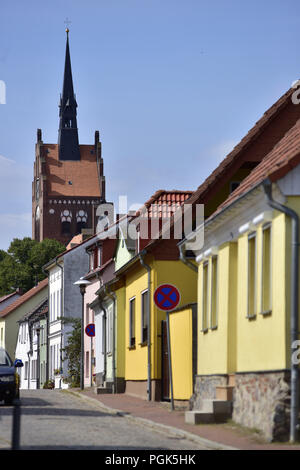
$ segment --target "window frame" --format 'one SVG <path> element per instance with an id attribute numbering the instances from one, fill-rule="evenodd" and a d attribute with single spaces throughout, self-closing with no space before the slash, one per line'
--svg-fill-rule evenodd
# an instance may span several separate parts
<path id="1" fill-rule="evenodd" d="M 136 318 L 136 298 L 135 296 L 129 299 L 129 349 L 135 349 L 136 345 L 136 324 L 135 326 Z M 131 309 L 132 304 L 134 304 L 134 308 L 133 315 L 132 314 L 132 307 Z M 134 332 L 134 337 L 133 334 L 133 330 Z"/>
<path id="2" fill-rule="evenodd" d="M 246 319 L 252 319 L 256 318 L 257 300 L 257 231 L 253 231 L 247 235 L 247 241 L 247 312 Z M 253 297 L 252 302 L 253 300 L 253 312 L 250 312 L 250 308 L 249 304 L 250 296 L 249 288 L 250 278 L 250 255 L 249 251 L 250 243 L 254 238 L 254 254 L 253 277 L 253 294 L 252 292 Z"/>
<path id="3" fill-rule="evenodd" d="M 219 262 L 218 255 L 214 255 L 211 257 L 211 261 L 210 263 L 211 267 L 210 272 L 210 287 L 211 285 L 210 292 L 210 326 L 211 330 L 214 330 L 218 328 L 218 290 L 219 292 L 218 285 L 218 270 Z M 216 262 L 215 273 L 215 283 L 214 280 L 214 262 Z M 215 303 L 215 312 L 213 312 L 213 303 Z M 215 320 L 215 322 L 212 321 Z"/>
<path id="4" fill-rule="evenodd" d="M 208 260 L 205 260 L 202 267 L 202 327 L 201 331 L 204 333 L 208 331 L 209 300 L 209 264 Z M 204 286 L 205 280 L 206 282 L 206 286 Z"/>
<path id="5" fill-rule="evenodd" d="M 272 249 L 272 222 L 267 222 L 262 226 L 262 230 L 261 235 L 262 233 L 261 248 L 262 252 L 261 261 L 261 286 L 260 284 L 261 292 L 260 313 L 263 315 L 267 315 L 272 313 L 272 266 L 273 262 Z M 267 230 L 269 230 L 269 277 L 268 281 L 269 285 L 269 294 L 268 307 L 270 308 L 265 309 L 264 300 L 264 280 L 265 258 L 265 249 L 264 242 L 265 240 L 264 235 Z"/>
<path id="6" fill-rule="evenodd" d="M 149 292 L 148 288 L 141 292 L 141 345 L 147 345 L 148 343 L 148 326 L 149 328 L 148 322 L 149 314 L 148 316 L 149 300 Z M 145 323 L 144 320 L 144 304 L 143 300 L 146 293 L 147 294 L 146 299 L 146 312 Z"/>

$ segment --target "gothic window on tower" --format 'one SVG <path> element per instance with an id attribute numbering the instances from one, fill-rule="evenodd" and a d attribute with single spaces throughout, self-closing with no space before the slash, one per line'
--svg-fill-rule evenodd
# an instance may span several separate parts
<path id="1" fill-rule="evenodd" d="M 71 227 L 72 215 L 71 211 L 67 210 L 64 210 L 61 214 L 61 234 L 64 235 L 70 235 L 71 233 Z"/>
<path id="2" fill-rule="evenodd" d="M 36 180 L 36 200 L 39 200 L 40 192 L 40 181 L 38 177 Z"/>
<path id="3" fill-rule="evenodd" d="M 77 224 L 76 233 L 79 234 L 81 233 L 82 229 L 86 228 L 87 220 L 87 216 L 88 218 L 87 212 L 83 210 L 79 210 L 76 214 L 76 218 Z"/>

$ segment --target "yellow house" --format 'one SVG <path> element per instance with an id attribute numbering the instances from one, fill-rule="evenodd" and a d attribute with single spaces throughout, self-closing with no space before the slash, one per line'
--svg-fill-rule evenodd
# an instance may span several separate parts
<path id="1" fill-rule="evenodd" d="M 232 402 L 232 416 L 235 421 L 245 426 L 260 429 L 268 439 L 296 439 L 299 407 L 299 302 L 298 295 L 299 283 L 298 260 L 300 200 L 300 121 L 297 121 L 273 149 L 262 160 L 198 230 L 204 230 L 204 246 L 195 251 L 198 267 L 198 358 L 193 401 L 195 414 L 201 419 L 203 402 L 221 400 Z M 188 250 L 188 239 L 182 243 Z"/>
<path id="2" fill-rule="evenodd" d="M 120 269 L 115 276 L 124 278 L 125 297 L 125 371 L 126 393 L 158 401 L 170 398 L 170 392 L 167 371 L 167 364 L 164 364 L 162 354 L 162 322 L 166 320 L 166 313 L 158 308 L 154 302 L 153 295 L 156 288 L 163 284 L 171 284 L 177 287 L 181 295 L 179 308 L 194 301 L 197 281 L 197 274 L 178 260 L 178 254 L 176 259 L 163 259 L 163 246 L 158 249 L 159 243 L 156 247 L 146 248 Z M 184 342 L 188 340 L 189 336 L 185 334 L 178 337 L 178 341 Z M 161 382 L 165 366 L 165 383 Z M 150 305 L 150 322 L 149 324 L 147 313 Z M 173 397 L 180 399 L 179 393 L 178 397 Z"/>
<path id="3" fill-rule="evenodd" d="M 163 360 L 162 350 L 163 336 L 162 338 L 163 324 L 166 319 L 166 313 L 155 306 L 153 296 L 156 288 L 163 284 L 171 284 L 177 287 L 181 293 L 179 308 L 196 301 L 197 272 L 192 270 L 179 261 L 179 252 L 176 239 L 141 238 L 140 221 L 137 240 L 134 245 L 136 251 L 131 251 L 131 255 L 118 251 L 115 260 L 116 270 L 115 274 L 119 284 L 111 286 L 119 300 L 117 317 L 124 315 L 125 325 L 124 331 L 125 347 L 124 355 L 125 359 L 125 375 L 126 393 L 153 400 L 170 399 L 170 392 L 168 374 L 168 361 Z M 158 190 L 145 205 L 148 215 L 151 214 L 149 219 L 151 223 L 156 216 L 152 215 L 163 211 L 164 203 L 169 207 L 178 208 L 193 192 Z M 133 223 L 138 223 L 138 213 Z M 186 341 L 187 336 L 183 336 L 180 341 Z M 191 372 L 191 381 L 194 376 Z"/>

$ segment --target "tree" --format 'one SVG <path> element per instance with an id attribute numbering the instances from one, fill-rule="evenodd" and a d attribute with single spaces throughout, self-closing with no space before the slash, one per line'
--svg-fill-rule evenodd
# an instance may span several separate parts
<path id="1" fill-rule="evenodd" d="M 81 318 L 69 318 L 61 317 L 60 319 L 63 324 L 67 324 L 71 325 L 72 329 L 68 334 L 68 341 L 66 347 L 61 350 L 65 353 L 63 360 L 67 362 L 68 375 L 63 379 L 73 387 L 80 387 L 80 376 L 81 354 Z"/>
<path id="2" fill-rule="evenodd" d="M 40 242 L 35 241 L 28 237 L 21 239 L 15 238 L 11 243 L 7 252 L 0 250 L 0 295 L 4 295 L 13 292 L 16 288 L 20 288 L 25 292 L 32 288 L 36 283 L 43 280 L 46 276 L 41 268 L 59 254 L 66 250 L 64 245 L 55 240 L 45 239 Z"/>

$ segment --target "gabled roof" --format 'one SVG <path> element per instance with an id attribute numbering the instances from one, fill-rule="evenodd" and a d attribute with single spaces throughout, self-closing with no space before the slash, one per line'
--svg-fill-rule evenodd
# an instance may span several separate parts
<path id="1" fill-rule="evenodd" d="M 48 285 L 48 278 L 47 278 L 42 281 L 38 283 L 39 284 L 28 291 L 0 312 L 0 319 L 8 315 L 27 301 L 33 297 Z"/>
<path id="2" fill-rule="evenodd" d="M 168 190 L 160 189 L 153 194 L 150 199 L 145 202 L 144 207 L 137 211 L 137 217 L 141 214 L 146 217 L 169 217 L 173 214 L 175 209 L 181 206 L 184 202 L 190 198 L 194 191 L 188 190 Z M 146 212 L 142 209 L 146 208 Z M 170 208 L 170 210 L 167 209 Z"/>
<path id="3" fill-rule="evenodd" d="M 22 317 L 17 323 L 21 323 L 29 320 L 30 319 L 35 321 L 39 319 L 48 313 L 48 297 L 44 299 L 43 299 L 38 305 L 33 308 Z"/>
<path id="4" fill-rule="evenodd" d="M 5 301 L 9 299 L 10 298 L 15 295 L 20 295 L 18 296 L 22 295 L 17 291 L 15 291 L 11 293 L 3 296 L 1 297 L 0 298 L 0 304 Z"/>
<path id="5" fill-rule="evenodd" d="M 252 171 L 241 183 L 217 209 L 212 215 L 213 217 L 223 209 L 231 204 L 241 196 L 249 191 L 261 183 L 268 178 L 273 182 L 274 182 L 281 178 L 300 163 L 300 118 L 296 123 L 285 135 L 271 151 L 266 156 L 257 167 L 255 167 Z"/>
<path id="6" fill-rule="evenodd" d="M 230 166 L 237 162 L 241 154 L 264 130 L 281 110 L 291 102 L 291 97 L 295 90 L 294 88 L 290 88 L 287 92 L 280 97 L 263 115 L 227 156 L 222 161 L 218 166 L 205 180 L 194 193 L 188 201 L 188 203 L 195 203 L 204 199 L 206 193 L 211 187 L 213 185 L 222 180 L 223 176 Z"/>

